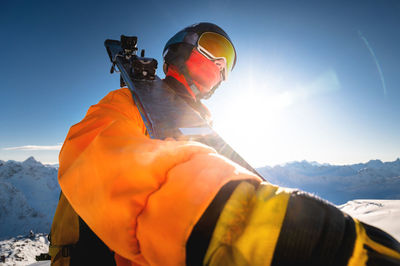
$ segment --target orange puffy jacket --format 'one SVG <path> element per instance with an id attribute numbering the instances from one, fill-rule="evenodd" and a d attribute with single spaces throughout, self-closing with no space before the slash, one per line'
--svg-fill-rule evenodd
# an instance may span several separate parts
<path id="1" fill-rule="evenodd" d="M 185 265 L 185 245 L 194 227 L 208 206 L 222 186 L 232 180 L 252 180 L 262 182 L 257 176 L 219 155 L 211 148 L 195 142 L 168 140 L 154 140 L 146 136 L 146 129 L 138 110 L 133 102 L 129 89 L 123 88 L 110 93 L 97 104 L 90 107 L 84 119 L 70 129 L 59 156 L 59 183 L 64 194 L 74 209 L 105 244 L 116 253 L 116 261 L 118 265 L 128 264 Z"/>

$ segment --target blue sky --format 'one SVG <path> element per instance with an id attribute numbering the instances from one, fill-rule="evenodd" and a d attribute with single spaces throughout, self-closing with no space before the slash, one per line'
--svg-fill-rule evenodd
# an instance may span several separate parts
<path id="1" fill-rule="evenodd" d="M 220 25 L 234 41 L 238 55 L 237 64 L 228 81 L 217 90 L 213 98 L 205 102 L 214 115 L 216 130 L 246 158 L 255 166 L 269 165 L 303 159 L 325 163 L 343 164 L 368 161 L 369 159 L 394 160 L 400 156 L 400 51 L 400 1 L 301 1 L 234 1 L 225 0 L 195 1 L 116 1 L 112 4 L 108 1 L 6 1 L 0 1 L 0 90 L 0 160 L 23 160 L 31 155 L 43 162 L 57 162 L 58 150 L 70 127 L 82 119 L 90 105 L 97 103 L 108 92 L 119 87 L 119 76 L 109 74 L 110 63 L 103 45 L 106 38 L 118 39 L 121 34 L 139 36 L 139 48 L 146 48 L 146 56 L 155 57 L 162 66 L 161 54 L 165 43 L 170 37 L 185 26 L 201 21 L 208 21 Z M 157 74 L 164 76 L 160 67 Z"/>

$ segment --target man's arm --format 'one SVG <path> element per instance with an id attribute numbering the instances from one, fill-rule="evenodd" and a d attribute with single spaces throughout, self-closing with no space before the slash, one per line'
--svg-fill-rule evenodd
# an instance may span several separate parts
<path id="1" fill-rule="evenodd" d="M 235 190 L 223 209 L 216 225 L 203 262 L 207 265 L 349 265 L 400 265 L 400 244 L 388 234 L 379 229 L 356 220 L 329 203 L 304 192 L 282 188 L 266 183 L 258 185 L 242 182 Z M 188 257 L 189 265 L 198 265 Z"/>
<path id="2" fill-rule="evenodd" d="M 99 104 L 91 107 L 86 116 L 81 122 L 71 128 L 60 154 L 59 182 L 63 192 L 73 208 L 103 242 L 118 254 L 136 263 L 167 265 L 183 264 L 185 260 L 185 244 L 194 226 L 221 187 L 231 180 L 240 180 L 253 179 L 259 182 L 259 178 L 216 154 L 214 150 L 204 145 L 194 142 L 153 140 L 144 135 L 145 130 L 139 114 L 133 103 L 129 90 L 123 89 L 108 94 Z"/>

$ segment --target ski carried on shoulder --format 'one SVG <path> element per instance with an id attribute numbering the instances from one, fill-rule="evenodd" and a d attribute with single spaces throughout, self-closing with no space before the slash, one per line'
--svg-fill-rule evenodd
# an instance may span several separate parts
<path id="1" fill-rule="evenodd" d="M 205 119 L 195 110 L 188 104 L 172 89 L 156 75 L 157 63 L 156 59 L 144 57 L 144 49 L 141 53 L 141 57 L 137 56 L 137 37 L 134 36 L 130 37 L 122 35 L 120 41 L 116 40 L 105 40 L 105 46 L 112 63 L 111 74 L 118 69 L 121 75 L 121 87 L 126 86 L 130 89 L 134 101 L 138 108 L 147 130 L 150 137 L 154 139 L 158 139 L 173 138 L 177 140 L 190 140 L 197 141 L 212 147 L 220 154 L 226 157 L 264 179 L 259 173 L 236 152 L 216 133 Z"/>

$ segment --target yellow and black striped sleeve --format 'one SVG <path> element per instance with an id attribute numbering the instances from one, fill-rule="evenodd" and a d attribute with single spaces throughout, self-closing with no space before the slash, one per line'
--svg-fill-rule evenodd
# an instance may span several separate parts
<path id="1" fill-rule="evenodd" d="M 186 245 L 187 251 L 186 261 L 188 265 L 333 265 L 400 265 L 400 244 L 390 235 L 379 229 L 361 222 L 342 212 L 332 204 L 301 191 L 282 188 L 266 183 L 257 184 L 245 181 L 239 182 L 230 182 L 222 188 L 194 229 Z"/>

